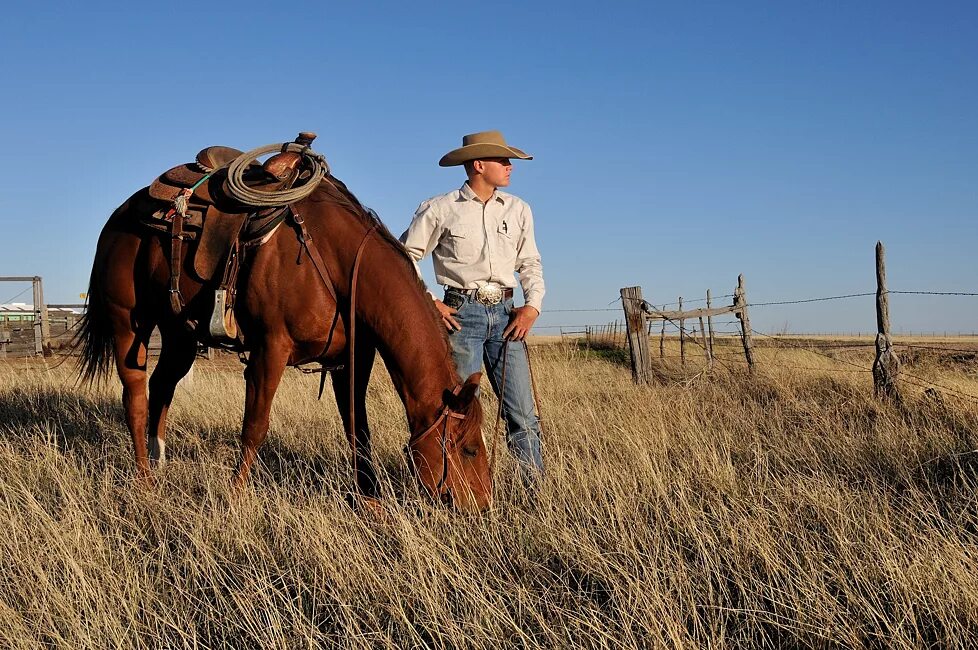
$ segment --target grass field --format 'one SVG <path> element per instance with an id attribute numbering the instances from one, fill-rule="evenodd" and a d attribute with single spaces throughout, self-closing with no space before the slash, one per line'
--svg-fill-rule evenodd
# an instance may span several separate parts
<path id="1" fill-rule="evenodd" d="M 316 402 L 317 378 L 289 371 L 278 394 L 262 466 L 245 492 L 232 494 L 226 485 L 235 462 L 244 386 L 237 361 L 199 362 L 191 383 L 179 389 L 171 419 L 167 463 L 152 490 L 134 484 L 131 445 L 123 423 L 116 379 L 103 388 L 76 388 L 70 369 L 27 359 L 0 362 L 0 648 L 207 647 L 435 647 L 904 648 L 973 646 L 978 635 L 978 403 L 957 393 L 978 394 L 977 356 L 919 348 L 907 359 L 906 372 L 946 387 L 935 392 L 907 384 L 902 405 L 879 404 L 872 394 L 871 348 L 809 350 L 760 347 L 758 372 L 752 380 L 733 358 L 710 373 L 682 369 L 672 358 L 659 368 L 660 385 L 635 387 L 619 350 L 588 350 L 570 343 L 532 348 L 544 412 L 547 482 L 531 503 L 513 481 L 508 455 L 497 468 L 496 505 L 482 516 L 461 515 L 427 505 L 416 490 L 400 453 L 407 436 L 402 408 L 381 367 L 368 394 L 368 408 L 386 488 L 383 517 L 352 511 L 345 501 L 351 478 L 339 419 L 332 401 Z M 495 413 L 493 398 L 483 395 L 487 413 Z"/>

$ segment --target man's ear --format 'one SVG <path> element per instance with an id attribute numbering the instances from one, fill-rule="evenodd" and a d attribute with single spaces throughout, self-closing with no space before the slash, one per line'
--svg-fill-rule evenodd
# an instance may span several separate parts
<path id="1" fill-rule="evenodd" d="M 465 412 L 475 397 L 480 385 L 482 374 L 481 372 L 476 372 L 469 376 L 469 378 L 465 381 L 457 395 L 451 392 L 446 390 L 443 397 L 446 404 L 453 412 Z"/>

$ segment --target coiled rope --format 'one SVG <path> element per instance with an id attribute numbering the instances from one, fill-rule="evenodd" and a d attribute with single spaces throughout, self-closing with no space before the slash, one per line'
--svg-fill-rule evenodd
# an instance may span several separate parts
<path id="1" fill-rule="evenodd" d="M 324 156 L 314 152 L 306 145 L 294 143 L 271 144 L 248 151 L 238 157 L 229 165 L 227 175 L 227 190 L 229 195 L 244 204 L 259 207 L 283 206 L 302 200 L 312 193 L 329 171 L 329 166 Z M 288 189 L 275 191 L 263 191 L 247 186 L 244 181 L 244 175 L 249 166 L 261 156 L 273 152 L 291 152 L 301 154 L 311 165 L 311 176 L 301 184 Z"/>

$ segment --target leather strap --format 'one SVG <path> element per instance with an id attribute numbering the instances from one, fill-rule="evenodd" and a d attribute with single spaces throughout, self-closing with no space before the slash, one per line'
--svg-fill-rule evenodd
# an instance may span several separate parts
<path id="1" fill-rule="evenodd" d="M 492 429 L 492 441 L 489 462 L 489 467 L 490 477 L 492 475 L 496 457 L 496 447 L 498 436 L 499 426 L 502 415 L 506 383 L 506 372 L 509 340 L 504 340 L 502 351 L 502 362 L 501 379 L 499 389 L 497 411 L 495 422 Z"/>
<path id="2" fill-rule="evenodd" d="M 312 241 L 312 237 L 306 228 L 304 220 L 294 206 L 290 206 L 290 211 L 294 222 L 298 227 L 300 231 L 300 243 L 305 251 L 311 259 L 316 270 L 338 308 L 339 304 L 336 292 L 327 267 L 320 254 L 316 246 L 310 245 Z"/>
<path id="3" fill-rule="evenodd" d="M 171 308 L 175 315 L 179 316 L 183 311 L 185 304 L 180 289 L 179 283 L 182 263 L 183 233 L 183 223 L 187 209 L 180 210 L 181 204 L 175 201 L 176 209 L 172 210 L 171 226 L 170 230 L 171 240 L 170 260 L 171 272 L 169 296 Z M 186 206 L 186 199 L 182 205 Z"/>

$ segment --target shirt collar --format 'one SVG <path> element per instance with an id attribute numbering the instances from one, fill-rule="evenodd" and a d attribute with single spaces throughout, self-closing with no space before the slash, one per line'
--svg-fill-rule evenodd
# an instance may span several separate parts
<path id="1" fill-rule="evenodd" d="M 481 201 L 466 181 L 464 182 L 459 191 L 460 193 L 460 198 L 467 200 L 474 200 L 481 203 Z M 495 190 L 490 200 L 494 199 L 501 204 L 506 204 L 501 194 L 496 190 Z"/>

